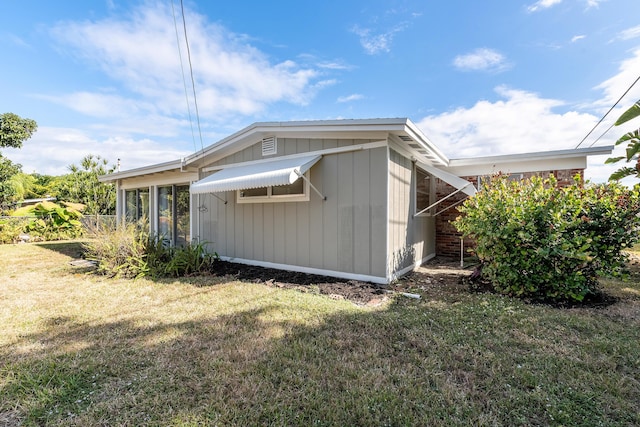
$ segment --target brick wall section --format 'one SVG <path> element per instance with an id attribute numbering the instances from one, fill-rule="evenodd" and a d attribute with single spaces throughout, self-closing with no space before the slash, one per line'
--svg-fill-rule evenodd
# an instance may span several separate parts
<path id="1" fill-rule="evenodd" d="M 459 258 L 461 246 L 461 235 L 451 223 L 454 220 L 460 215 L 456 207 L 453 207 L 436 216 L 436 254 L 444 257 Z M 524 173 L 522 177 L 527 178 L 537 175 L 546 177 L 553 174 L 557 180 L 559 188 L 573 184 L 573 178 L 578 174 L 582 182 L 584 179 L 584 170 L 580 169 L 569 169 L 567 170 L 554 170 Z M 436 179 L 436 200 L 440 200 L 455 191 L 453 187 L 440 179 Z M 459 202 L 467 196 L 464 193 L 460 192 L 446 200 L 436 207 L 434 213 L 446 208 Z M 473 183 L 477 187 L 478 176 L 463 176 L 463 178 Z M 464 245 L 465 251 L 465 256 L 467 256 L 466 250 L 474 245 L 470 239 L 465 239 Z"/>

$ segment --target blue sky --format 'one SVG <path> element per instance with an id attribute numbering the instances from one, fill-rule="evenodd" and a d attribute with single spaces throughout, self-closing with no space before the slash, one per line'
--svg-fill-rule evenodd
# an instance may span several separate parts
<path id="1" fill-rule="evenodd" d="M 354 118 L 409 117 L 449 158 L 457 158 L 574 148 L 640 74 L 640 3 L 636 0 L 463 0 L 429 1 L 413 0 L 226 2 L 183 0 L 202 135 L 202 143 L 197 128 L 179 0 L 143 1 L 94 0 L 58 2 L 27 0 L 4 3 L 0 21 L 0 47 L 3 57 L 0 73 L 0 112 L 12 112 L 38 121 L 39 130 L 20 150 L 4 149 L 3 154 L 22 165 L 25 172 L 61 174 L 88 154 L 100 155 L 113 163 L 120 157 L 123 170 L 179 158 L 258 121 Z M 640 82 L 583 145 L 591 146 L 623 109 L 640 98 Z M 604 181 L 613 169 L 600 157 L 590 160 L 587 176 L 595 181 Z M 626 129 L 615 128 L 595 144 L 612 144 Z M 185 96 L 183 69 L 188 90 Z"/>

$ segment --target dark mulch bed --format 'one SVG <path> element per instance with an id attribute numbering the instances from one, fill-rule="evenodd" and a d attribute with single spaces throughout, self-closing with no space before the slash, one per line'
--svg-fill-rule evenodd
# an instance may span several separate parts
<path id="1" fill-rule="evenodd" d="M 317 290 L 321 293 L 335 299 L 346 299 L 360 305 L 374 305 L 382 301 L 390 289 L 389 286 L 325 276 L 253 266 L 224 261 L 216 261 L 212 272 L 217 276 L 230 276 L 238 280 L 255 283 L 260 283 L 270 286 L 284 288 L 295 289 L 306 292 L 311 292 Z"/>

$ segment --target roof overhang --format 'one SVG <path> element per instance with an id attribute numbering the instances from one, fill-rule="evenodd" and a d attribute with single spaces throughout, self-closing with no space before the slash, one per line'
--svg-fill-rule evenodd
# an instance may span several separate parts
<path id="1" fill-rule="evenodd" d="M 185 166 L 201 167 L 248 147 L 269 136 L 274 136 L 278 138 L 333 139 L 360 139 L 387 140 L 391 134 L 399 139 L 423 161 L 430 163 L 445 165 L 449 162 L 447 158 L 408 118 L 387 118 L 379 119 L 331 120 L 276 122 L 261 122 L 255 123 L 189 156 L 184 159 Z"/>
<path id="2" fill-rule="evenodd" d="M 183 170 L 183 160 L 176 160 L 167 162 L 128 170 L 99 176 L 98 179 L 101 182 L 113 182 L 122 179 L 141 176 L 142 175 L 146 175 L 171 171 L 176 170 Z"/>
<path id="3" fill-rule="evenodd" d="M 500 172 L 509 173 L 531 172 L 548 170 L 569 169 L 585 169 L 587 165 L 587 158 L 591 156 L 612 154 L 614 146 L 601 146 L 581 149 L 559 150 L 494 156 L 454 159 L 450 160 L 446 169 L 450 173 L 461 176 L 486 175 Z"/>

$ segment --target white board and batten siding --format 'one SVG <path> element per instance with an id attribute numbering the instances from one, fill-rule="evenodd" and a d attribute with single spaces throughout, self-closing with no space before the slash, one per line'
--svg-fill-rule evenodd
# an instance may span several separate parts
<path id="1" fill-rule="evenodd" d="M 414 269 L 429 259 L 435 256 L 435 221 L 433 217 L 422 216 L 414 217 L 415 209 L 415 181 L 416 177 L 415 168 L 412 161 L 391 148 L 389 154 L 389 204 L 388 208 L 389 218 L 388 241 L 388 269 L 390 277 L 394 278 Z"/>
<path id="2" fill-rule="evenodd" d="M 338 272 L 357 277 L 362 276 L 386 281 L 387 273 L 386 253 L 387 243 L 387 177 L 388 147 L 381 146 L 377 148 L 323 155 L 322 159 L 309 170 L 310 181 L 328 199 L 324 200 L 311 189 L 309 202 L 236 203 L 236 192 L 230 192 L 215 194 L 228 204 L 210 194 L 198 195 L 199 236 L 202 241 L 210 242 L 212 251 L 233 260 L 250 260 L 258 264 L 298 267 L 299 271 Z M 263 157 L 260 142 L 219 161 L 209 166 L 218 166 L 362 144 L 372 142 L 368 140 L 289 139 L 277 139 L 277 155 Z"/>

